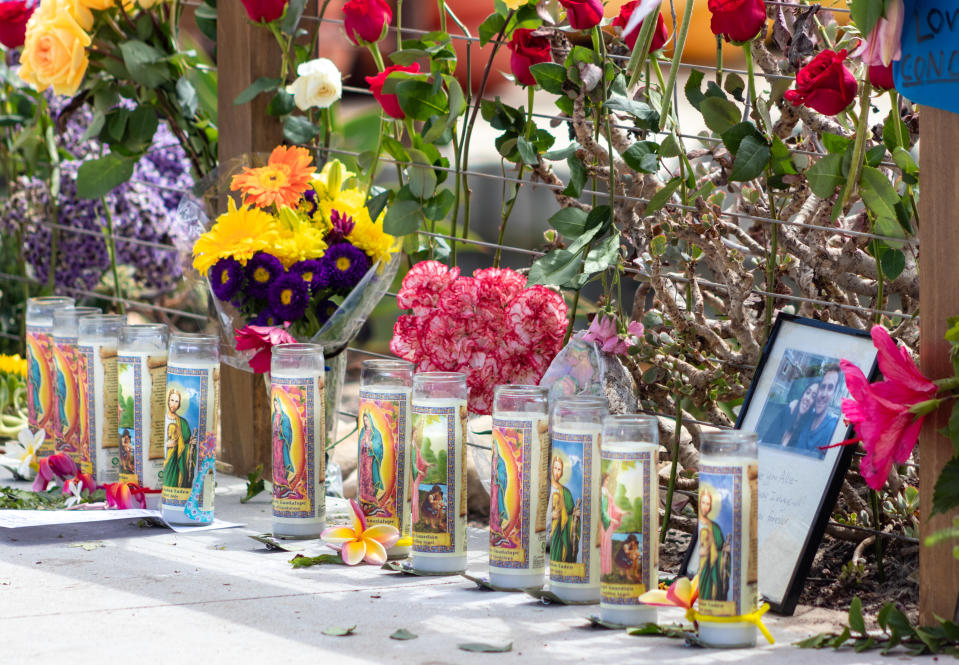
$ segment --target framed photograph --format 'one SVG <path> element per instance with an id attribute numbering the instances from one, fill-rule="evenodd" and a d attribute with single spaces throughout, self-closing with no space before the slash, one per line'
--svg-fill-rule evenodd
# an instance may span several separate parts
<path id="1" fill-rule="evenodd" d="M 851 428 L 845 427 L 840 408 L 842 398 L 849 397 L 839 363 L 842 358 L 854 363 L 869 377 L 875 376 L 877 352 L 868 332 L 780 313 L 776 321 L 739 414 L 735 428 L 754 431 L 758 434 L 758 521 L 759 591 L 777 613 L 792 615 L 854 453 L 855 446 L 828 447 L 852 436 Z M 695 575 L 699 561 L 696 535 L 685 557 L 683 573 Z"/>

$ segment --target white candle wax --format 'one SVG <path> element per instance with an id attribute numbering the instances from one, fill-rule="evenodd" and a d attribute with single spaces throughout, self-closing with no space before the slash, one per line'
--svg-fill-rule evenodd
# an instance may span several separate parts
<path id="1" fill-rule="evenodd" d="M 399 385 L 367 385 L 360 390 L 358 417 L 358 501 L 369 524 L 385 524 L 397 527 L 404 542 L 393 546 L 387 552 L 389 559 L 406 558 L 410 552 L 411 526 L 409 492 L 411 455 L 410 442 L 412 432 L 411 387 Z"/>
<path id="2" fill-rule="evenodd" d="M 580 602 L 596 602 L 600 600 L 600 556 L 599 545 L 595 538 L 599 516 L 599 451 L 601 428 L 598 424 L 566 424 L 553 429 L 550 476 L 550 590 L 562 600 Z"/>
<path id="3" fill-rule="evenodd" d="M 303 538 L 317 538 L 325 527 L 325 471 L 326 467 L 324 413 L 324 377 L 322 371 L 312 369 L 271 372 L 271 412 L 273 455 L 273 535 L 280 537 Z"/>
<path id="4" fill-rule="evenodd" d="M 414 569 L 430 572 L 447 573 L 463 572 L 466 568 L 466 525 L 467 503 L 465 452 L 467 408 L 465 399 L 414 398 L 412 404 L 413 413 L 411 506 L 413 542 L 412 565 Z"/>
<path id="5" fill-rule="evenodd" d="M 658 587 L 658 485 L 657 470 L 658 444 L 637 441 L 607 442 L 603 444 L 600 456 L 599 525 L 601 565 L 601 584 L 600 617 L 605 621 L 626 626 L 635 626 L 657 621 L 656 607 L 639 604 L 638 597 L 647 591 Z"/>
<path id="6" fill-rule="evenodd" d="M 742 616 L 756 610 L 758 597 L 757 580 L 757 511 L 758 469 L 756 459 L 736 456 L 702 456 L 700 464 L 699 558 L 700 592 L 698 611 L 704 615 L 722 617 Z M 701 621 L 699 635 L 704 644 L 719 647 L 755 646 L 756 641 L 756 626 L 750 622 L 724 623 Z M 717 580 L 725 580 L 725 595 L 718 588 Z M 731 511 L 723 511 L 721 503 L 729 501 Z M 709 506 L 704 506 L 703 494 L 709 492 Z M 724 521 L 720 513 L 731 516 Z"/>
<path id="7" fill-rule="evenodd" d="M 90 474 L 99 485 L 116 482 L 119 478 L 119 452 L 117 390 L 117 343 L 115 337 L 111 339 L 83 338 L 78 346 L 82 369 L 86 375 L 83 387 L 83 402 L 86 414 L 85 419 L 86 442 L 81 441 L 81 471 Z"/>
<path id="8" fill-rule="evenodd" d="M 215 484 L 215 450 L 219 412 L 219 362 L 213 359 L 204 361 L 171 361 L 167 369 L 166 398 L 166 410 L 164 418 L 164 465 L 162 475 L 161 513 L 164 519 L 173 524 L 207 524 L 213 521 L 213 488 Z"/>
<path id="9" fill-rule="evenodd" d="M 514 589 L 540 588 L 544 581 L 546 551 L 547 507 L 549 496 L 549 447 L 548 416 L 544 413 L 494 412 L 493 433 L 489 562 L 490 583 L 498 587 Z"/>
<path id="10" fill-rule="evenodd" d="M 118 431 L 120 447 L 120 459 L 119 478 L 121 482 L 134 482 L 148 489 L 160 489 L 163 464 L 167 355 L 166 351 L 138 350 L 135 346 L 132 350 L 124 348 L 117 360 L 118 384 Z"/>

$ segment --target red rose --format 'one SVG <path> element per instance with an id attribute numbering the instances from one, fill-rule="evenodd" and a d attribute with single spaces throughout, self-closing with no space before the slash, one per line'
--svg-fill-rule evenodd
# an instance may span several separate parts
<path id="1" fill-rule="evenodd" d="M 256 22 L 271 22 L 277 20 L 283 15 L 288 0 L 241 0 L 251 21 Z"/>
<path id="2" fill-rule="evenodd" d="M 895 88 L 892 67 L 881 65 L 873 65 L 868 67 L 868 77 L 869 81 L 874 88 L 882 90 L 889 90 Z"/>
<path id="3" fill-rule="evenodd" d="M 533 30 L 520 28 L 514 31 L 508 47 L 512 52 L 510 62 L 512 73 L 521 84 L 531 86 L 537 84 L 530 70 L 531 65 L 546 62 L 550 62 L 552 58 L 550 41 L 547 37 L 533 34 Z"/>
<path id="4" fill-rule="evenodd" d="M 708 8 L 711 13 L 711 29 L 714 34 L 723 36 L 727 41 L 740 42 L 747 42 L 753 39 L 759 33 L 766 21 L 766 12 L 763 0 L 708 0 Z"/>
<path id="5" fill-rule="evenodd" d="M 378 42 L 384 35 L 387 25 L 392 21 L 392 10 L 385 0 L 350 0 L 343 6 L 344 26 L 347 36 L 355 45 Z"/>
<path id="6" fill-rule="evenodd" d="M 568 21 L 572 27 L 577 30 L 588 30 L 599 24 L 603 18 L 603 6 L 601 0 L 558 0 L 566 8 Z"/>
<path id="7" fill-rule="evenodd" d="M 36 8 L 36 4 L 28 4 L 27 0 L 12 0 L 5 2 L 0 2 L 0 43 L 10 49 L 20 48 L 24 43 L 26 23 Z"/>
<path id="8" fill-rule="evenodd" d="M 663 16 L 660 12 L 657 17 L 657 25 L 653 37 L 649 51 L 651 53 L 663 47 L 669 36 Z M 620 32 L 625 28 L 634 11 L 640 4 L 642 0 L 631 0 L 623 5 L 618 16 L 613 20 L 612 25 L 620 28 Z M 635 45 L 644 21 L 643 20 L 629 35 L 625 37 L 625 42 L 631 51 L 635 49 Z"/>
<path id="9" fill-rule="evenodd" d="M 842 65 L 848 52 L 844 49 L 838 52 L 823 50 L 796 74 L 796 89 L 786 91 L 784 98 L 795 106 L 805 105 L 825 115 L 835 115 L 845 110 L 854 99 L 857 91 L 857 82 L 851 72 Z"/>
<path id="10" fill-rule="evenodd" d="M 387 68 L 375 76 L 366 77 L 366 80 L 374 97 L 380 104 L 386 114 L 396 119 L 403 119 L 406 117 L 400 106 L 396 94 L 383 94 L 382 90 L 386 80 L 392 72 L 399 72 L 419 73 L 420 69 L 419 64 L 414 62 L 411 66 L 404 66 L 394 65 Z"/>

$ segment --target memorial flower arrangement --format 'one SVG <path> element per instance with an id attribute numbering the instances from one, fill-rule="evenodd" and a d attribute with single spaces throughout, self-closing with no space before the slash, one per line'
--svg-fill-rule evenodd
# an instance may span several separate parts
<path id="1" fill-rule="evenodd" d="M 475 271 L 472 277 L 461 276 L 458 268 L 451 269 L 436 261 L 424 261 L 413 266 L 404 278 L 397 299 L 398 306 L 411 312 L 398 317 L 390 347 L 397 356 L 415 363 L 418 371 L 457 371 L 466 373 L 469 392 L 469 408 L 473 413 L 486 414 L 491 413 L 494 385 L 509 383 L 537 384 L 562 345 L 566 327 L 567 305 L 557 291 L 538 285 L 527 288 L 525 277 L 509 269 L 491 268 Z"/>
<path id="2" fill-rule="evenodd" d="M 279 146 L 272 153 L 265 166 L 245 169 L 231 180 L 231 189 L 239 194 L 239 202 L 230 197 L 228 208 L 192 245 L 193 267 L 208 279 L 215 299 L 239 312 L 237 350 L 262 349 L 292 338 L 307 339 L 315 335 L 374 266 L 389 263 L 396 250 L 395 239 L 382 231 L 383 211 L 373 220 L 367 207 L 366 192 L 349 184 L 354 176 L 338 160 L 329 161 L 318 174 L 305 148 Z M 269 369 L 261 354 L 255 363 L 257 372 Z M 286 333 L 265 331 L 259 328 L 283 328 Z"/>

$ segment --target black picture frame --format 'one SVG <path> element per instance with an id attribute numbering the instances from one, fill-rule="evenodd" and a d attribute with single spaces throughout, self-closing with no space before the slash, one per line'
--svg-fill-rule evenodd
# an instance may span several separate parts
<path id="1" fill-rule="evenodd" d="M 856 446 L 838 447 L 838 454 L 833 457 L 827 478 L 815 509 L 815 515 L 797 553 L 782 594 L 774 594 L 772 598 L 764 592 L 763 557 L 763 544 L 759 543 L 759 589 L 773 612 L 783 615 L 793 615 L 802 591 L 803 585 L 811 567 L 855 452 Z M 878 374 L 877 353 L 871 342 L 870 332 L 807 318 L 781 313 L 776 320 L 764 348 L 753 378 L 737 418 L 735 428 L 740 429 L 752 413 L 750 409 L 757 400 L 757 391 L 771 365 L 770 360 L 775 357 L 783 358 L 783 350 L 777 348 L 777 342 L 785 328 L 795 326 L 804 327 L 815 332 L 843 335 L 861 339 L 872 349 L 871 360 L 867 367 L 859 366 L 872 382 Z M 698 533 L 694 533 L 682 563 L 681 574 L 688 575 L 697 550 Z M 763 464 L 760 458 L 759 469 L 760 494 L 763 488 Z M 839 441 L 853 437 L 853 429 L 851 425 Z M 830 353 L 825 347 L 816 353 Z M 763 446 L 759 445 L 761 459 L 763 455 Z M 758 404 L 758 409 L 763 409 L 767 404 Z M 781 368 L 775 367 L 771 370 L 776 373 Z M 831 443 L 837 443 L 835 434 Z"/>

